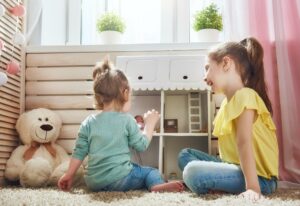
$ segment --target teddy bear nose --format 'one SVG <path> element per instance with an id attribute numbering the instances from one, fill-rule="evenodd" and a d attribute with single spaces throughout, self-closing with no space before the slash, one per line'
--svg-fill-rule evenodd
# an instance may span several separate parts
<path id="1" fill-rule="evenodd" d="M 40 128 L 46 131 L 49 131 L 53 129 L 53 127 L 52 126 L 48 124 L 43 124 L 45 125 L 40 126 Z"/>

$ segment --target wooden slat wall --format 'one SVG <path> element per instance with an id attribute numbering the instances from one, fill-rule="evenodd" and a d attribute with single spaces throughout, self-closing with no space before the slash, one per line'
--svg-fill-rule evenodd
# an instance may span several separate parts
<path id="1" fill-rule="evenodd" d="M 101 61 L 108 53 L 111 61 L 115 62 L 116 56 L 141 55 L 174 55 L 203 54 L 203 51 L 158 51 L 136 52 L 129 51 L 121 52 L 86 52 L 86 48 L 83 52 L 55 52 L 27 53 L 26 56 L 26 101 L 25 99 L 26 110 L 29 110 L 41 107 L 50 109 L 59 114 L 64 122 L 58 142 L 61 145 L 70 153 L 72 152 L 75 141 L 80 124 L 89 114 L 94 113 L 93 106 L 92 73 L 93 67 L 97 61 Z"/>
<path id="2" fill-rule="evenodd" d="M 94 62 L 91 62 L 90 65 L 76 65 L 72 59 L 69 60 L 65 59 L 64 64 L 59 66 L 53 66 L 52 62 L 48 62 L 46 67 L 38 65 L 27 67 L 26 72 L 26 84 L 25 88 L 26 98 L 26 110 L 29 110 L 41 107 L 50 109 L 57 113 L 62 119 L 63 125 L 58 142 L 60 144 L 71 154 L 80 124 L 89 114 L 97 112 L 93 108 L 92 72 Z M 37 59 L 42 54 L 33 54 Z M 50 57 L 57 54 L 47 54 Z M 65 57 L 64 52 L 60 56 Z M 32 54 L 27 54 L 27 58 Z"/>
<path id="3" fill-rule="evenodd" d="M 22 17 L 17 20 L 17 17 L 11 16 L 8 11 L 9 9 L 18 4 L 18 0 L 4 0 L 0 2 L 6 9 L 5 15 L 0 18 L 0 39 L 5 42 L 5 49 L 2 53 L 0 57 L 0 71 L 6 73 L 6 64 L 12 60 L 18 61 L 21 65 L 22 70 L 20 74 L 14 75 L 7 74 L 8 78 L 8 82 L 4 85 L 0 87 L 0 185 L 4 184 L 4 173 L 7 160 L 10 156 L 11 152 L 18 146 L 19 142 L 18 136 L 15 130 L 15 123 L 18 118 L 24 107 L 24 93 L 23 89 L 24 81 L 24 49 L 19 45 L 13 45 L 12 39 L 16 31 L 16 26 L 18 31 L 22 31 L 24 22 Z M 23 1 L 19 1 L 19 3 L 23 4 Z"/>

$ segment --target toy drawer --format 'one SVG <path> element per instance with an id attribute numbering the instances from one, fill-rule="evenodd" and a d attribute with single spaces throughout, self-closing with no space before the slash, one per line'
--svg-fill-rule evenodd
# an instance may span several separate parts
<path id="1" fill-rule="evenodd" d="M 169 73 L 169 77 L 170 81 L 179 82 L 199 82 L 203 81 L 204 75 L 204 62 L 200 57 L 198 61 L 198 59 L 181 59 L 177 60 L 175 59 L 170 61 Z"/>
<path id="2" fill-rule="evenodd" d="M 152 82 L 156 81 L 157 75 L 158 65 L 157 61 L 152 60 L 148 60 L 142 59 L 144 60 L 132 60 L 128 61 L 126 67 L 125 72 L 129 79 L 129 81 L 137 83 L 148 82 Z"/>

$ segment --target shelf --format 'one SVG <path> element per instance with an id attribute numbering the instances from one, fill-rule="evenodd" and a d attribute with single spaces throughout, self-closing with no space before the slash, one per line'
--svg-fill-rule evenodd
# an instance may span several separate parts
<path id="1" fill-rule="evenodd" d="M 131 113 L 133 116 L 137 115 L 141 115 L 148 110 L 154 109 L 158 111 L 161 116 L 159 121 L 156 126 L 157 132 L 153 132 L 153 138 L 148 149 L 144 152 L 138 153 L 138 155 L 134 155 L 138 161 L 143 165 L 157 167 L 161 173 L 166 175 L 167 178 L 173 172 L 177 174 L 177 178 L 181 179 L 181 173 L 177 163 L 177 157 L 180 151 L 185 148 L 193 148 L 210 154 L 211 150 L 211 127 L 210 116 L 211 112 L 209 112 L 211 102 L 210 95 L 210 91 L 203 91 L 199 89 L 195 90 L 187 90 L 183 89 L 179 90 L 171 90 L 167 89 L 155 90 L 148 89 L 142 90 L 141 89 L 135 90 L 133 87 Z M 177 132 L 171 131 L 173 132 L 166 132 L 165 124 L 165 120 L 177 120 Z"/>

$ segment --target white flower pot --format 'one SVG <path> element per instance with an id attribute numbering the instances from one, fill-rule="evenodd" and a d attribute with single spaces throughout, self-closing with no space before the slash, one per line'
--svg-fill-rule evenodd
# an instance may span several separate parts
<path id="1" fill-rule="evenodd" d="M 198 40 L 201 42 L 218 42 L 219 40 L 220 31 L 215 29 L 203 29 L 198 31 Z"/>
<path id="2" fill-rule="evenodd" d="M 115 31 L 104 31 L 99 34 L 99 42 L 102 44 L 118 44 L 122 43 L 122 33 Z"/>

